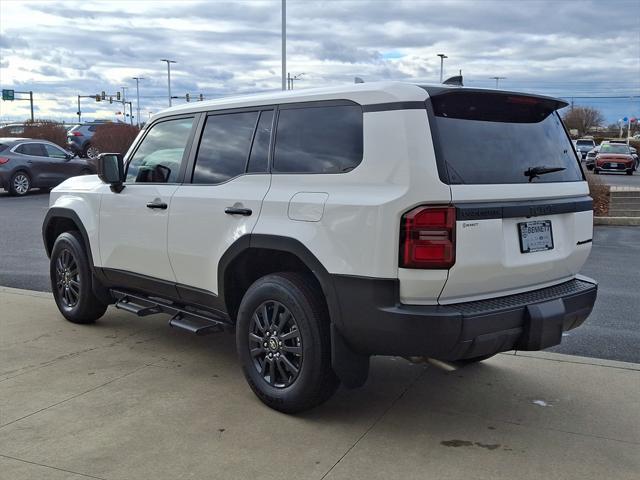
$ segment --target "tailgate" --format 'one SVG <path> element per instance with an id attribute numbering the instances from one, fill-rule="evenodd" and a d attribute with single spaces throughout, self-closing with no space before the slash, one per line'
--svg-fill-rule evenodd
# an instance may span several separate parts
<path id="1" fill-rule="evenodd" d="M 507 295 L 559 283 L 573 277 L 580 269 L 588 257 L 591 246 L 593 217 L 592 208 L 592 199 L 586 195 L 584 184 L 574 184 L 575 196 L 532 200 L 473 202 L 466 201 L 470 197 L 482 197 L 482 186 L 467 187 L 452 186 L 453 201 L 456 206 L 456 262 L 449 272 L 448 278 L 439 300 L 443 304 L 460 302 Z M 487 188 L 484 197 L 491 198 L 494 194 Z"/>
<path id="2" fill-rule="evenodd" d="M 456 207 L 455 262 L 448 272 L 447 280 L 439 298 L 441 304 L 503 296 L 544 287 L 568 280 L 576 274 L 586 260 L 590 251 L 592 234 L 592 200 L 572 144 L 557 112 L 567 103 L 553 98 L 507 92 L 459 89 L 434 92 L 431 96 L 430 125 L 441 180 L 450 185 L 452 204 Z"/>

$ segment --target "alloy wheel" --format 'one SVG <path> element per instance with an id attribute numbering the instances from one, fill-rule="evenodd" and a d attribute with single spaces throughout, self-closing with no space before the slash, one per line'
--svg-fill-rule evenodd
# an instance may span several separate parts
<path id="1" fill-rule="evenodd" d="M 20 173 L 14 177 L 13 185 L 15 192 L 21 195 L 26 194 L 29 189 L 29 179 L 26 174 Z"/>
<path id="2" fill-rule="evenodd" d="M 96 147 L 91 146 L 87 149 L 86 156 L 91 159 L 95 159 L 99 156 L 100 152 L 99 151 Z"/>
<path id="3" fill-rule="evenodd" d="M 294 317 L 290 310 L 278 301 L 265 301 L 254 312 L 251 319 L 249 331 L 249 347 L 254 366 L 266 383 L 275 388 L 285 388 L 291 385 L 297 378 L 301 368 L 303 359 L 302 340 L 301 333 Z"/>
<path id="4" fill-rule="evenodd" d="M 65 307 L 72 308 L 77 305 L 80 295 L 80 281 L 78 265 L 73 255 L 70 250 L 64 248 L 60 253 L 56 261 L 56 287 L 60 298 Z"/>

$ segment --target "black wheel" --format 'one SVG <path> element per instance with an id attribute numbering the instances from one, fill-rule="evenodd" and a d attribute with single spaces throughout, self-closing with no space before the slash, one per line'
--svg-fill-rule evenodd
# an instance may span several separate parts
<path id="1" fill-rule="evenodd" d="M 596 168 L 594 168 L 594 174 L 600 174 L 600 170 Z"/>
<path id="2" fill-rule="evenodd" d="M 9 190 L 10 195 L 18 196 L 22 196 L 27 194 L 31 187 L 30 178 L 26 172 L 22 171 L 16 171 L 10 179 Z"/>
<path id="3" fill-rule="evenodd" d="M 260 278 L 248 289 L 240 305 L 236 330 L 236 342 L 239 356 L 245 376 L 254 393 L 269 407 L 287 413 L 301 412 L 323 403 L 335 392 L 339 382 L 331 367 L 331 354 L 328 313 L 319 288 L 310 275 L 295 273 L 276 273 Z"/>
<path id="4" fill-rule="evenodd" d="M 634 171 L 633 169 L 628 169 L 626 172 L 627 175 L 633 175 Z"/>
<path id="5" fill-rule="evenodd" d="M 90 267 L 80 234 L 74 231 L 60 234 L 54 244 L 51 255 L 50 264 L 50 275 L 53 294 L 59 310 L 66 319 L 74 323 L 82 324 L 93 323 L 105 313 L 107 305 L 101 302 L 94 294 L 92 288 L 92 277 Z"/>

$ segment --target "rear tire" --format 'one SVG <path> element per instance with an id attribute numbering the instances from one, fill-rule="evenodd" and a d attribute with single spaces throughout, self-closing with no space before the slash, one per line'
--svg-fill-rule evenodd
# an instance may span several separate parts
<path id="1" fill-rule="evenodd" d="M 78 232 L 74 231 L 61 233 L 57 238 L 52 249 L 50 264 L 50 271 L 51 285 L 55 301 L 62 315 L 70 322 L 81 324 L 93 323 L 105 313 L 107 305 L 99 300 L 93 293 L 92 284 L 93 278 L 82 238 Z"/>
<path id="2" fill-rule="evenodd" d="M 24 171 L 16 171 L 12 176 L 10 180 L 9 187 L 9 191 L 10 195 L 17 196 L 22 196 L 26 195 L 31 188 L 31 180 L 28 174 Z"/>
<path id="3" fill-rule="evenodd" d="M 339 385 L 339 381 L 331 366 L 331 346 L 329 328 L 329 316 L 320 290 L 312 275 L 286 272 L 267 275 L 259 279 L 250 286 L 240 304 L 236 329 L 236 344 L 245 377 L 256 396 L 269 407 L 285 413 L 295 413 L 307 410 L 321 404 L 331 397 Z"/>

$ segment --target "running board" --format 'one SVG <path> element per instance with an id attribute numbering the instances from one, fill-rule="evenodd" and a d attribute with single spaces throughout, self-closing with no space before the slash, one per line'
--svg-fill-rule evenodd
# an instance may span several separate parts
<path id="1" fill-rule="evenodd" d="M 111 292 L 116 299 L 115 307 L 140 316 L 144 316 L 161 313 L 165 313 L 173 315 L 169 322 L 170 326 L 182 329 L 197 335 L 203 335 L 216 332 L 223 331 L 225 327 L 234 327 L 229 320 L 221 316 L 217 316 L 213 313 L 175 303 L 165 299 L 147 297 L 143 295 L 130 293 L 112 289 Z"/>

